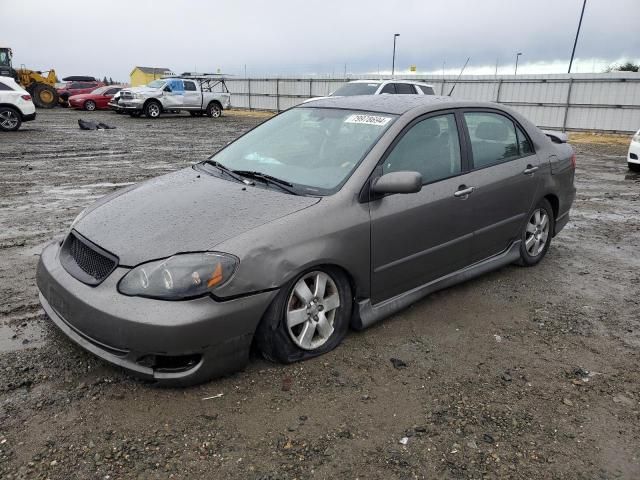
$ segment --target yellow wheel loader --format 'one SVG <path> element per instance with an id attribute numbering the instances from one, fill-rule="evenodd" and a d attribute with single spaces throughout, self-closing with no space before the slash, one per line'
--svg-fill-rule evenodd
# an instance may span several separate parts
<path id="1" fill-rule="evenodd" d="M 36 107 L 45 108 L 53 108 L 59 103 L 58 94 L 55 88 L 56 78 L 56 72 L 52 69 L 47 72 L 36 71 L 24 68 L 24 66 L 18 69 L 12 68 L 12 49 L 0 46 L 0 76 L 8 76 L 13 78 L 24 88 L 31 94 L 34 103 Z"/>

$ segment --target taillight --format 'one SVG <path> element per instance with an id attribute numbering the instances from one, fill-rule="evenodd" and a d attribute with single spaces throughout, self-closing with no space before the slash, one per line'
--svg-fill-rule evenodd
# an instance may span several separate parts
<path id="1" fill-rule="evenodd" d="M 26 101 L 29 101 L 33 98 L 29 95 L 21 95 L 21 98 Z"/>
<path id="2" fill-rule="evenodd" d="M 577 154 L 573 153 L 571 159 L 571 163 L 573 168 L 575 169 L 576 167 L 576 155 Z"/>

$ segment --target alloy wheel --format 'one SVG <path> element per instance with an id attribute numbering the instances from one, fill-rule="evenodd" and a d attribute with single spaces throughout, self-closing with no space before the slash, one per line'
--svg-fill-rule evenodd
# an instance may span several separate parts
<path id="1" fill-rule="evenodd" d="M 538 208 L 532 214 L 526 226 L 525 245 L 527 252 L 531 257 L 536 257 L 541 254 L 545 247 L 550 231 L 550 226 L 549 217 L 547 213 L 544 209 Z"/>
<path id="2" fill-rule="evenodd" d="M 14 129 L 18 124 L 19 120 L 17 114 L 12 110 L 5 110 L 0 113 L 0 124 L 4 128 L 8 130 Z"/>
<path id="3" fill-rule="evenodd" d="M 157 104 L 153 103 L 148 106 L 148 112 L 150 116 L 154 118 L 159 116 L 160 113 L 160 109 Z"/>
<path id="4" fill-rule="evenodd" d="M 320 271 L 314 271 L 306 274 L 297 281 L 288 299 L 286 306 L 286 319 L 288 333 L 294 343 L 299 347 L 305 350 L 314 350 L 325 344 L 334 332 L 334 323 L 337 310 L 341 304 L 339 292 L 336 283 L 327 273 Z"/>
<path id="5" fill-rule="evenodd" d="M 85 105 L 85 107 L 87 111 L 91 111 L 95 110 L 96 106 L 94 102 L 92 101 L 87 101 Z"/>

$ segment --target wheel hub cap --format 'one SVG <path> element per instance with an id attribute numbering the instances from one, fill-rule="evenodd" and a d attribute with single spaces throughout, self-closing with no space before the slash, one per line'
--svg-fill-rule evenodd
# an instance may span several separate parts
<path id="1" fill-rule="evenodd" d="M 288 300 L 285 314 L 288 332 L 290 337 L 297 346 L 306 350 L 314 350 L 327 342 L 334 332 L 335 315 L 341 303 L 337 286 L 334 280 L 325 272 L 315 271 L 304 275 L 294 286 Z"/>

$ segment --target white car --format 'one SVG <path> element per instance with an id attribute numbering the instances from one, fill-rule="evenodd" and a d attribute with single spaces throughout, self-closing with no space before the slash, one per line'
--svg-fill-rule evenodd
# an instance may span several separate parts
<path id="1" fill-rule="evenodd" d="M 627 157 L 628 168 L 633 171 L 640 171 L 640 131 L 639 129 L 632 138 Z"/>
<path id="2" fill-rule="evenodd" d="M 17 131 L 23 122 L 34 120 L 36 117 L 35 107 L 33 103 L 31 95 L 10 77 L 0 76 L 0 131 Z"/>
<path id="3" fill-rule="evenodd" d="M 355 80 L 347 83 L 336 90 L 329 95 L 331 97 L 338 97 L 360 95 L 400 94 L 435 95 L 433 86 L 423 82 L 408 80 Z M 315 97 L 307 100 L 304 103 L 322 98 L 328 97 Z"/>

